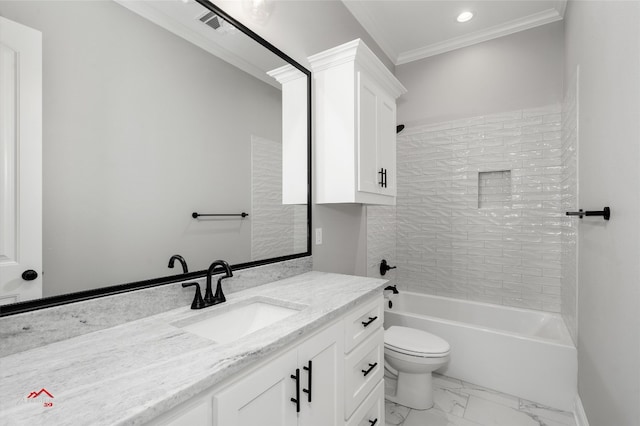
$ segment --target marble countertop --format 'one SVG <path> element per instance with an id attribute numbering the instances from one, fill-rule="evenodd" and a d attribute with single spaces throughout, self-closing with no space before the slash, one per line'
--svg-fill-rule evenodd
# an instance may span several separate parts
<path id="1" fill-rule="evenodd" d="M 194 311 L 187 306 L 142 319 L 0 358 L 0 425 L 29 424 L 65 425 L 90 424 L 95 425 L 142 424 L 219 383 L 245 368 L 262 360 L 304 335 L 328 323 L 382 290 L 387 280 L 317 272 L 311 272 L 228 295 L 226 304 Z M 236 304 L 245 304 L 252 298 L 271 300 L 283 306 L 304 307 L 300 312 L 229 344 L 219 344 L 171 325 L 199 315 L 210 315 L 216 310 L 226 310 Z M 36 398 L 28 398 L 30 393 L 44 389 L 54 397 L 50 399 L 44 392 Z"/>

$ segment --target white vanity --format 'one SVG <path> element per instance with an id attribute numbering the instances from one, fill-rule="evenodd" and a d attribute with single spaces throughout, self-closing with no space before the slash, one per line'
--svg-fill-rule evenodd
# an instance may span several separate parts
<path id="1" fill-rule="evenodd" d="M 382 289 L 386 280 L 315 272 L 311 272 L 228 295 L 226 304 L 193 311 L 188 306 L 118 326 L 0 358 L 0 396 L 3 421 L 9 424 L 134 424 L 235 426 L 250 425 L 384 425 L 383 352 L 383 318 Z M 48 406 L 25 399 L 29 392 L 44 388 L 53 395 Z M 221 327 L 219 320 L 228 320 L 230 331 L 225 337 L 207 334 L 207 326 Z M 198 324 L 205 325 L 199 333 Z"/>

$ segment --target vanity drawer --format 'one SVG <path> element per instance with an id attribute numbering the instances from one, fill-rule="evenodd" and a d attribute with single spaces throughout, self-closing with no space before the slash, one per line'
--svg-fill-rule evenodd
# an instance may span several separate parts
<path id="1" fill-rule="evenodd" d="M 384 365 L 384 329 L 378 328 L 370 337 L 345 358 L 345 419 L 348 419 L 354 411 L 364 400 L 383 377 Z"/>
<path id="2" fill-rule="evenodd" d="M 384 382 L 382 379 L 378 384 L 347 422 L 345 426 L 385 426 L 385 422 L 384 415 L 385 411 L 384 402 Z"/>
<path id="3" fill-rule="evenodd" d="M 382 328 L 384 311 L 383 306 L 383 297 L 377 297 L 372 301 L 367 303 L 350 314 L 345 319 L 345 351 L 349 352 L 373 333 L 381 326 Z"/>

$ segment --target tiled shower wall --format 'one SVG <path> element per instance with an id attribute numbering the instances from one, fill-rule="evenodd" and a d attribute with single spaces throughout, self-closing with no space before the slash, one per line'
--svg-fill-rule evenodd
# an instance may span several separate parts
<path id="1" fill-rule="evenodd" d="M 252 136 L 251 145 L 251 260 L 258 260 L 305 252 L 307 248 L 307 205 L 282 205 L 282 144 L 262 137 Z"/>
<path id="2" fill-rule="evenodd" d="M 396 227 L 396 278 L 400 288 L 421 292 L 560 313 L 561 303 L 561 229 L 562 225 L 561 108 L 559 104 L 548 107 L 516 111 L 405 129 L 397 138 L 398 193 L 395 219 L 383 213 L 386 207 L 368 207 L 368 256 L 375 256 L 384 251 L 392 253 L 392 242 L 371 234 L 382 227 Z M 369 257 L 369 274 L 376 277 L 374 266 L 377 259 Z"/>
<path id="3" fill-rule="evenodd" d="M 562 211 L 578 211 L 577 186 L 578 179 L 577 171 L 578 117 L 578 92 L 579 70 L 576 70 L 568 85 L 563 101 L 562 120 L 562 143 L 561 148 L 562 162 L 561 201 Z M 577 343 L 577 243 L 579 218 L 563 216 L 562 220 L 561 235 L 562 248 L 561 257 L 562 266 L 561 279 L 561 295 L 562 315 L 574 342 Z"/>
<path id="4" fill-rule="evenodd" d="M 367 276 L 372 277 L 381 277 L 379 270 L 381 261 L 386 259 L 390 266 L 395 266 L 397 258 L 396 253 L 396 236 L 397 232 L 396 219 L 396 206 L 367 206 Z M 389 280 L 391 285 L 396 284 L 396 279 L 397 269 L 393 269 L 388 271 L 383 278 Z"/>

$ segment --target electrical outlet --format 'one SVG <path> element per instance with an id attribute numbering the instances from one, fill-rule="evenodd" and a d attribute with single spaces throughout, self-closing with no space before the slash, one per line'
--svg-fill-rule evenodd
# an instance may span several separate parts
<path id="1" fill-rule="evenodd" d="M 315 244 L 317 245 L 321 245 L 322 243 L 322 228 L 316 228 L 315 231 Z"/>

